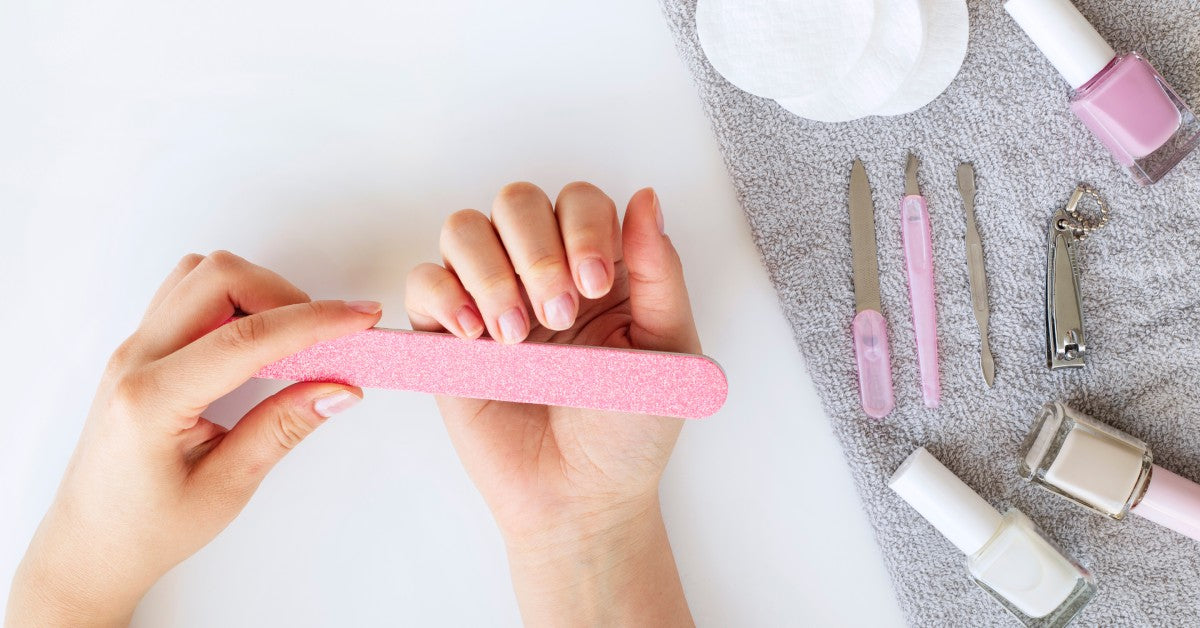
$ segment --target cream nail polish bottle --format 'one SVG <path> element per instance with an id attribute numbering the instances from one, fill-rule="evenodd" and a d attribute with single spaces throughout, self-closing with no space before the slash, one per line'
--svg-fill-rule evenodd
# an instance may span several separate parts
<path id="1" fill-rule="evenodd" d="M 1090 574 L 1050 542 L 1030 519 L 1014 507 L 1002 515 L 922 447 L 916 450 L 895 472 L 888 485 L 910 504 L 943 535 L 968 556 L 967 569 L 974 581 L 1027 626 L 1048 627 L 1065 626 L 1095 596 L 1096 586 Z"/>
<path id="2" fill-rule="evenodd" d="M 1149 447 L 1142 441 L 1057 402 L 1051 402 L 1040 409 L 1033 427 L 1020 450 L 1018 471 L 1021 477 L 1119 521 L 1131 512 L 1200 541 L 1200 485 L 1155 464 Z"/>

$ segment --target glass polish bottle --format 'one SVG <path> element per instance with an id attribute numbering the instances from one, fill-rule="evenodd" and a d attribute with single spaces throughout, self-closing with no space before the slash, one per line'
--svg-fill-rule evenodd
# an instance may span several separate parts
<path id="1" fill-rule="evenodd" d="M 1070 109 L 1095 135 L 1140 184 L 1147 185 L 1159 180 L 1200 143 L 1200 122 L 1175 91 L 1149 62 L 1136 51 L 1119 56 L 1069 0 L 1008 0 L 1004 7 L 1074 89 L 1070 102 Z"/>
<path id="2" fill-rule="evenodd" d="M 916 450 L 897 470 L 889 481 L 889 486 L 911 505 L 942 534 L 968 556 L 967 569 L 973 580 L 1025 625 L 1036 627 L 1066 626 L 1095 595 L 1096 585 L 1090 574 L 1043 535 L 1038 527 L 1019 510 L 1011 508 L 1003 516 L 923 447 Z"/>
<path id="3" fill-rule="evenodd" d="M 1042 407 L 1020 451 L 1018 473 L 1023 478 L 1116 520 L 1121 520 L 1130 512 L 1200 541 L 1200 485 L 1155 464 L 1149 447 L 1144 442 L 1058 402 L 1052 402 Z"/>

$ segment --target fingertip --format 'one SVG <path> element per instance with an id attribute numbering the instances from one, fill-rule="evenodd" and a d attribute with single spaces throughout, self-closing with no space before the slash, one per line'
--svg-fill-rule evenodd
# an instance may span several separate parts
<path id="1" fill-rule="evenodd" d="M 345 411 L 353 407 L 362 401 L 364 395 L 362 389 L 354 386 L 342 386 L 334 390 L 324 392 L 312 400 L 312 409 L 323 420 Z"/>
<path id="2" fill-rule="evenodd" d="M 607 262 L 599 257 L 590 257 L 579 262 L 576 269 L 576 285 L 582 295 L 591 299 L 598 299 L 603 297 L 611 290 L 613 283 L 613 273 L 611 269 L 611 262 Z"/>
<path id="3" fill-rule="evenodd" d="M 665 236 L 665 226 L 659 198 L 653 187 L 644 187 L 633 194 L 627 207 L 625 221 L 627 233 L 631 225 L 639 234 Z"/>
<path id="4" fill-rule="evenodd" d="M 479 338 L 486 329 L 484 322 L 481 316 L 474 306 L 468 304 L 460 307 L 455 314 L 455 320 L 456 326 L 448 328 L 454 329 L 454 334 L 464 339 L 471 340 Z"/>
<path id="5" fill-rule="evenodd" d="M 345 302 L 346 307 L 359 314 L 371 316 L 381 316 L 382 306 L 381 302 L 366 300 L 353 300 Z"/>

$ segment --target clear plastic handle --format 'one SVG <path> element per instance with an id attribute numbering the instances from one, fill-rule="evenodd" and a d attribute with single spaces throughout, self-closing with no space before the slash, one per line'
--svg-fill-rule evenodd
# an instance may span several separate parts
<path id="1" fill-rule="evenodd" d="M 880 419 L 889 414 L 894 407 L 894 398 L 886 321 L 877 310 L 864 310 L 855 316 L 852 326 L 858 371 L 861 404 L 865 412 L 873 418 Z"/>
<path id="2" fill-rule="evenodd" d="M 930 218 L 925 198 L 916 194 L 903 198 L 900 206 L 903 243 L 913 319 L 923 399 L 926 407 L 938 407 L 940 400 L 940 380 L 937 341 L 936 312 Z"/>

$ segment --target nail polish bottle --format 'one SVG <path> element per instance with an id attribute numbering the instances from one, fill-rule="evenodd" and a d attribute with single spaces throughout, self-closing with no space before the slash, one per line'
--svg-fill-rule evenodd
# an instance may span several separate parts
<path id="1" fill-rule="evenodd" d="M 1144 442 L 1060 403 L 1054 402 L 1046 405 L 1039 411 L 1032 429 L 1021 448 L 1018 471 L 1021 477 L 1119 521 L 1131 512 L 1200 541 L 1200 485 L 1154 464 L 1151 451 Z"/>
<path id="2" fill-rule="evenodd" d="M 1200 143 L 1200 122 L 1175 91 L 1146 59 L 1136 52 L 1119 56 L 1069 0 L 1008 0 L 1004 7 L 1075 90 L 1070 100 L 1070 108 L 1142 186 L 1156 182 Z"/>
<path id="3" fill-rule="evenodd" d="M 911 505 L 942 534 L 968 556 L 967 570 L 976 583 L 1027 626 L 1054 627 L 1065 626 L 1095 595 L 1096 587 L 1092 576 L 1044 536 L 1035 524 L 1019 510 L 1012 508 L 1002 515 L 922 447 L 917 450 L 896 470 L 888 485 Z"/>

